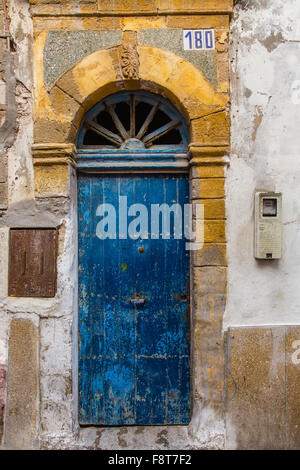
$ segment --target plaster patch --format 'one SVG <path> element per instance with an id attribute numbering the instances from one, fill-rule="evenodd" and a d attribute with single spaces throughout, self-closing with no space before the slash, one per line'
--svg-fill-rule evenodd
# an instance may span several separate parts
<path id="1" fill-rule="evenodd" d="M 271 52 L 276 49 L 279 45 L 281 43 L 285 41 L 281 32 L 279 32 L 276 34 L 273 32 L 272 32 L 269 37 L 268 37 L 261 41 L 261 42 L 269 52 Z"/>

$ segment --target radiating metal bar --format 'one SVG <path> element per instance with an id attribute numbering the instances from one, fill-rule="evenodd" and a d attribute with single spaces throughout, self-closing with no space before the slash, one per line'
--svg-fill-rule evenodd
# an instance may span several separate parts
<path id="1" fill-rule="evenodd" d="M 108 140 L 118 145 L 119 147 L 122 143 L 121 137 L 116 134 L 113 133 L 107 129 L 100 125 L 94 121 L 90 120 L 86 122 L 86 126 L 90 129 L 97 133 Z"/>
<path id="2" fill-rule="evenodd" d="M 125 142 L 129 137 L 129 135 L 123 125 L 115 111 L 114 107 L 112 105 L 105 103 L 105 107 L 107 111 L 110 115 L 116 127 L 119 131 Z"/>
<path id="3" fill-rule="evenodd" d="M 142 138 L 145 134 L 155 115 L 160 105 L 160 103 L 156 103 L 156 105 L 152 107 L 152 108 L 149 113 L 137 136 L 136 138 L 138 139 L 142 139 Z"/>
<path id="4" fill-rule="evenodd" d="M 135 137 L 135 97 L 134 95 L 130 95 L 130 137 L 133 138 Z"/>
<path id="5" fill-rule="evenodd" d="M 155 140 L 169 132 L 171 130 L 177 127 L 180 123 L 180 121 L 176 119 L 177 120 L 173 120 L 169 123 L 161 127 L 147 136 L 142 139 L 145 145 L 149 145 L 151 143 Z"/>

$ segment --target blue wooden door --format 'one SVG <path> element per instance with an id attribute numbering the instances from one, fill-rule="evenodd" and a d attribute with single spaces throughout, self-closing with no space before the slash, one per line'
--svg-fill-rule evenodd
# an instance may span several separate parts
<path id="1" fill-rule="evenodd" d="M 190 421 L 190 386 L 189 253 L 185 248 L 185 239 L 175 239 L 171 224 L 170 239 L 151 239 L 150 226 L 151 204 L 170 204 L 179 203 L 182 207 L 189 202 L 189 188 L 187 176 L 175 175 L 161 177 L 132 175 L 117 176 L 79 175 L 78 190 L 79 212 L 79 420 L 81 424 L 110 425 L 146 425 L 185 424 Z M 136 239 L 118 237 L 119 215 L 118 209 L 120 196 L 127 196 L 128 207 L 136 203 L 144 204 L 149 210 L 149 232 Z M 117 238 L 101 240 L 96 233 L 100 217 L 96 215 L 98 207 L 103 203 L 110 204 L 116 208 L 116 222 Z M 133 217 L 128 216 L 128 225 Z"/>

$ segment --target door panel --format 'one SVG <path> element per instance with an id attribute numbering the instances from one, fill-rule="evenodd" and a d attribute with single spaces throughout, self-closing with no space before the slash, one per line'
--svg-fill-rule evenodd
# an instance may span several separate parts
<path id="1" fill-rule="evenodd" d="M 189 202 L 189 184 L 186 176 L 89 176 L 79 176 L 78 182 L 79 222 L 79 420 L 81 424 L 116 425 L 145 425 L 184 424 L 190 422 L 190 365 L 189 324 L 189 252 L 185 250 L 185 240 L 172 237 L 167 240 L 150 238 L 150 225 L 151 204 L 169 204 L 180 203 L 182 207 Z M 101 217 L 95 215 L 99 204 L 110 203 L 116 208 L 118 235 L 119 219 L 119 196 L 127 196 L 128 207 L 135 203 L 143 203 L 148 209 L 149 238 L 100 240 L 96 235 L 96 228 Z M 139 298 L 145 299 L 145 303 L 131 303 Z M 128 224 L 135 217 L 128 216 Z"/>

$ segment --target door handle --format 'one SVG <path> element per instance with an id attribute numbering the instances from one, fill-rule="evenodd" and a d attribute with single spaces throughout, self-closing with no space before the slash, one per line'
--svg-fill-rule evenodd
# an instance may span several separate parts
<path id="1" fill-rule="evenodd" d="M 134 305 L 141 305 L 145 304 L 145 299 L 143 298 L 132 298 L 130 299 L 130 303 L 132 303 Z"/>

